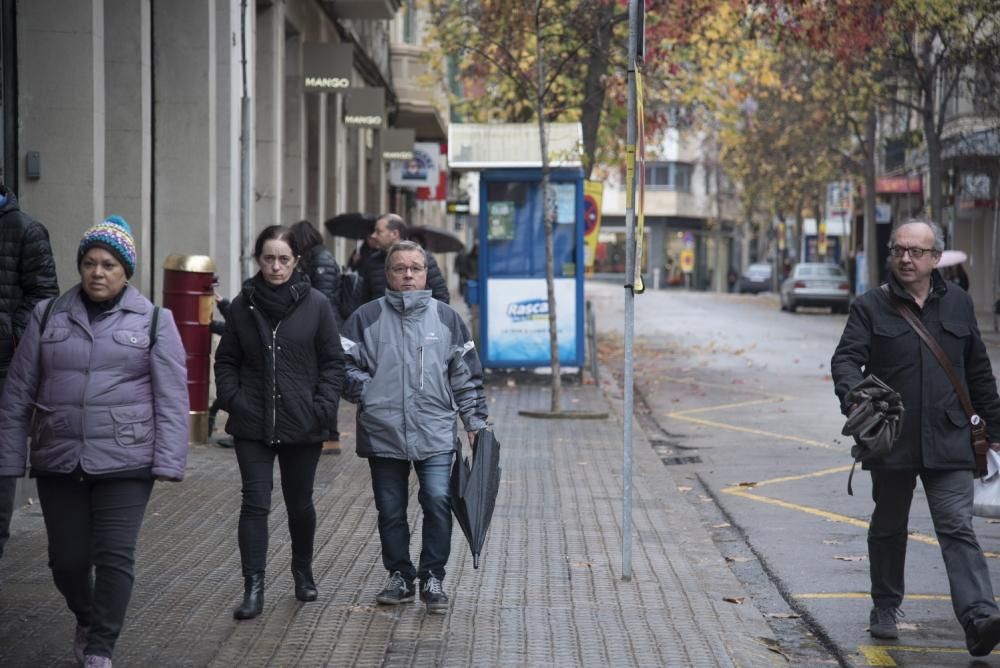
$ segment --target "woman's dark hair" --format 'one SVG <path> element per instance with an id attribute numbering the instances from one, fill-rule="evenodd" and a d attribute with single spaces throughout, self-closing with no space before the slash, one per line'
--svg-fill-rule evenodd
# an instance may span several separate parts
<path id="1" fill-rule="evenodd" d="M 301 254 L 305 255 L 313 248 L 323 244 L 323 238 L 319 231 L 307 220 L 301 220 L 290 227 L 292 235 L 295 239 Z"/>
<path id="2" fill-rule="evenodd" d="M 256 240 L 254 253 L 254 257 L 258 262 L 263 252 L 263 248 L 265 243 L 270 240 L 281 240 L 286 242 L 289 246 L 294 256 L 299 257 L 301 254 L 294 235 L 288 227 L 281 225 L 272 225 L 265 228 L 259 235 Z"/>

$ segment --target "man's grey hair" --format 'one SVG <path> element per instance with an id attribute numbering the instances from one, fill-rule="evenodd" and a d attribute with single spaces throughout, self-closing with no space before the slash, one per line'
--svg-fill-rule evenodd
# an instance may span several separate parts
<path id="1" fill-rule="evenodd" d="M 902 225 L 917 224 L 924 224 L 930 228 L 934 236 L 933 249 L 936 253 L 941 253 L 944 249 L 944 234 L 942 228 L 936 223 L 928 219 L 920 218 L 910 218 L 896 228 L 892 230 L 889 243 L 890 248 L 895 244 L 896 232 Z"/>
<path id="2" fill-rule="evenodd" d="M 401 252 L 412 251 L 416 251 L 420 252 L 423 258 L 425 268 L 428 263 L 427 252 L 417 243 L 410 241 L 399 241 L 391 246 L 387 253 L 385 265 L 385 269 L 388 274 L 392 260 L 394 254 Z"/>

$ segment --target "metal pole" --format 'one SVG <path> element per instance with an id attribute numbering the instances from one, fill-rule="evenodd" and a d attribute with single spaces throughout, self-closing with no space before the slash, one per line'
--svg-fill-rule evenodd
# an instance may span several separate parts
<path id="1" fill-rule="evenodd" d="M 629 31 L 627 60 L 628 64 L 627 78 L 628 96 L 627 119 L 627 146 L 632 148 L 627 154 L 626 160 L 632 162 L 625 167 L 634 175 L 626 192 L 626 267 L 624 339 L 624 388 L 623 419 L 624 427 L 623 452 L 622 580 L 632 580 L 632 527 L 633 409 L 633 370 L 634 304 L 635 297 L 633 289 L 636 257 L 635 238 L 635 189 L 638 177 L 635 173 L 637 140 L 636 55 L 638 42 L 639 0 L 629 0 Z"/>
<path id="2" fill-rule="evenodd" d="M 991 277 L 992 298 L 990 307 L 993 315 L 993 326 L 994 332 L 1000 331 L 1000 321 L 998 321 L 997 305 L 998 295 L 998 274 L 997 270 L 998 250 L 998 233 L 1000 233 L 1000 182 L 998 178 L 1000 171 L 994 173 L 993 179 L 995 186 L 993 206 L 994 210 L 992 250 L 992 257 L 990 269 Z"/>
<path id="3" fill-rule="evenodd" d="M 240 140 L 240 198 L 241 202 L 240 215 L 241 247 L 241 283 L 252 275 L 252 245 L 254 240 L 251 226 L 252 194 L 250 148 L 250 134 L 251 102 L 248 85 L 247 62 L 247 0 L 242 0 L 241 5 L 241 48 L 242 84 Z"/>

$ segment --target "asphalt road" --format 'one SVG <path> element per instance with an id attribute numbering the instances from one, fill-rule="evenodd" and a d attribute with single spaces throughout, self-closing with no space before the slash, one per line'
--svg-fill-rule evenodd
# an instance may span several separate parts
<path id="1" fill-rule="evenodd" d="M 910 517 L 911 534 L 906 567 L 908 596 L 904 602 L 900 641 L 891 644 L 872 639 L 867 632 L 870 605 L 866 531 L 872 507 L 869 476 L 859 468 L 854 477 L 854 497 L 847 494 L 850 440 L 839 435 L 843 423 L 829 373 L 829 361 L 847 317 L 820 310 L 781 313 L 776 295 L 726 295 L 652 290 L 636 298 L 635 386 L 639 421 L 687 498 L 698 508 L 724 554 L 782 640 L 793 665 L 856 665 L 943 666 L 1000 665 L 1000 655 L 976 662 L 966 651 L 962 632 L 952 610 L 945 571 L 922 490 L 918 487 Z M 604 369 L 620 374 L 623 324 L 623 289 L 615 284 L 594 282 L 587 285 L 587 296 L 595 305 Z M 1000 524 L 977 518 L 976 528 L 993 570 L 994 589 L 1000 593 Z"/>

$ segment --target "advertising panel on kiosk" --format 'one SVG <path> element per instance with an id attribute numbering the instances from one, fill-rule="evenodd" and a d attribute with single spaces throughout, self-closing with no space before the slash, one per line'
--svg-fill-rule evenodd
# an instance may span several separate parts
<path id="1" fill-rule="evenodd" d="M 545 275 L 545 233 L 540 169 L 498 169 L 483 171 L 480 182 L 480 329 L 481 355 L 485 366 L 499 368 L 546 366 L 550 365 L 549 317 Z M 584 245 L 584 199 L 582 170 L 576 169 L 553 169 L 550 174 L 549 194 L 554 225 L 554 267 L 558 350 L 561 365 L 582 366 L 584 357 L 583 318 Z"/>

